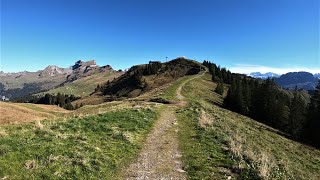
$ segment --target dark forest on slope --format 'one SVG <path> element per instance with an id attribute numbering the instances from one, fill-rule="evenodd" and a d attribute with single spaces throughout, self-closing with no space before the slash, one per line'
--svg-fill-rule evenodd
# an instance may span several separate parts
<path id="1" fill-rule="evenodd" d="M 232 73 L 224 68 L 221 68 L 215 64 L 205 60 L 203 63 L 209 70 L 212 75 L 212 80 L 217 83 L 219 88 L 215 90 L 220 94 L 223 94 L 224 88 L 223 84 L 228 84 L 228 90 L 227 95 L 224 101 L 224 106 L 231 110 L 250 117 L 256 120 L 271 126 L 287 134 L 290 138 L 320 147 L 320 133 L 318 128 L 320 127 L 320 83 L 312 94 L 310 100 L 306 97 L 304 92 L 297 89 L 291 91 L 280 88 L 272 79 L 262 80 L 255 79 L 244 75 Z"/>

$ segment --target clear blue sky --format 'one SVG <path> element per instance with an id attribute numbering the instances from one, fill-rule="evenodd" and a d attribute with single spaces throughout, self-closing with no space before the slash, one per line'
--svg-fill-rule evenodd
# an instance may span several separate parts
<path id="1" fill-rule="evenodd" d="M 160 60 L 164 61 L 166 56 L 172 59 L 178 56 L 183 56 L 200 61 L 207 59 L 226 67 L 235 69 L 244 66 L 280 68 L 292 68 L 303 67 L 312 69 L 316 68 L 320 69 L 319 30 L 319 0 L 99 0 L 0 0 L 1 4 L 1 70 L 7 72 L 27 70 L 32 71 L 42 69 L 50 64 L 66 67 L 80 59 L 85 60 L 95 59 L 99 65 L 109 64 L 116 69 L 129 67 L 135 64 L 146 63 L 150 60 Z"/>

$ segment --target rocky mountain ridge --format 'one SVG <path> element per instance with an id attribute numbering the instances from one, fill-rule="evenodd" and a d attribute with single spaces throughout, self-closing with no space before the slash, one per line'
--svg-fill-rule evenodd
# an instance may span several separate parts
<path id="1" fill-rule="evenodd" d="M 26 95 L 40 92 L 48 90 L 64 84 L 69 83 L 81 78 L 93 75 L 93 74 L 109 72 L 114 71 L 110 65 L 103 66 L 101 67 L 97 65 L 95 60 L 85 61 L 79 60 L 73 65 L 67 68 L 63 68 L 53 65 L 48 65 L 45 69 L 34 72 L 30 72 L 26 71 L 14 73 L 6 73 L 2 71 L 0 73 L 0 95 L 5 96 L 11 99 L 14 98 L 18 98 Z"/>

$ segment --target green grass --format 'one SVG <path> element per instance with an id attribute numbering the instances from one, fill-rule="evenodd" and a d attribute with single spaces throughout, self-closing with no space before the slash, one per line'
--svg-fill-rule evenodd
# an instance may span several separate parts
<path id="1" fill-rule="evenodd" d="M 182 110 L 178 111 L 177 117 L 180 119 L 179 124 L 180 131 L 179 132 L 179 136 L 180 148 L 182 149 L 183 155 L 184 169 L 187 171 L 189 179 L 227 179 L 227 177 L 233 174 L 229 171 L 234 163 L 231 159 L 230 153 L 226 152 L 222 147 L 226 146 L 223 140 L 212 131 L 206 131 L 198 126 L 199 111 L 198 113 L 194 108 L 196 106 L 190 106 L 189 108 Z"/>
<path id="2" fill-rule="evenodd" d="M 33 104 L 24 103 L 20 103 L 19 105 L 33 110 L 41 112 L 49 112 Z"/>
<path id="3" fill-rule="evenodd" d="M 176 81 L 170 86 L 168 87 L 164 93 L 160 95 L 160 98 L 170 101 L 174 101 L 178 100 L 176 93 L 178 88 L 184 83 L 188 81 L 190 79 L 198 75 L 192 75 L 190 76 L 186 76 L 181 78 Z"/>
<path id="4" fill-rule="evenodd" d="M 191 103 L 188 108 L 183 108 L 177 113 L 180 124 L 180 147 L 184 155 L 183 159 L 190 179 L 225 179 L 229 174 L 232 178 L 247 179 L 320 179 L 320 151 L 316 149 L 288 139 L 278 134 L 276 130 L 255 121 L 249 118 L 222 108 L 216 105 L 222 103 L 222 97 L 213 92 L 216 85 L 208 81 L 209 75 L 187 82 L 182 91 Z"/>
<path id="5" fill-rule="evenodd" d="M 12 125 L 0 126 L 0 178 L 7 177 L 11 179 L 57 179 L 61 178 L 68 179 L 111 179 L 115 178 L 122 168 L 128 164 L 138 153 L 145 138 L 158 116 L 156 112 L 149 109 L 141 109 L 139 110 L 124 110 L 86 117 L 55 121 L 41 121 L 42 124 L 36 123 L 20 125 Z"/>

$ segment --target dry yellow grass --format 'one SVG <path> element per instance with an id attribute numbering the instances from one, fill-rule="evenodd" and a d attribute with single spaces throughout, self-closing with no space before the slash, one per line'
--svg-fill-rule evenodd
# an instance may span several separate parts
<path id="1" fill-rule="evenodd" d="M 0 127 L 0 137 L 3 137 L 7 135 L 7 132 L 3 129 Z"/>
<path id="2" fill-rule="evenodd" d="M 205 128 L 212 125 L 213 121 L 213 119 L 209 117 L 207 113 L 202 109 L 201 108 L 201 113 L 199 119 L 199 126 L 203 128 Z"/>
<path id="3" fill-rule="evenodd" d="M 1 102 L 0 105 L 0 115 L 1 113 L 0 120 L 0 124 L 9 123 L 14 123 L 27 122 L 35 120 L 41 120 L 51 116 L 49 115 L 51 114 L 36 111 L 28 108 L 16 105 L 12 103 L 7 103 Z"/>

